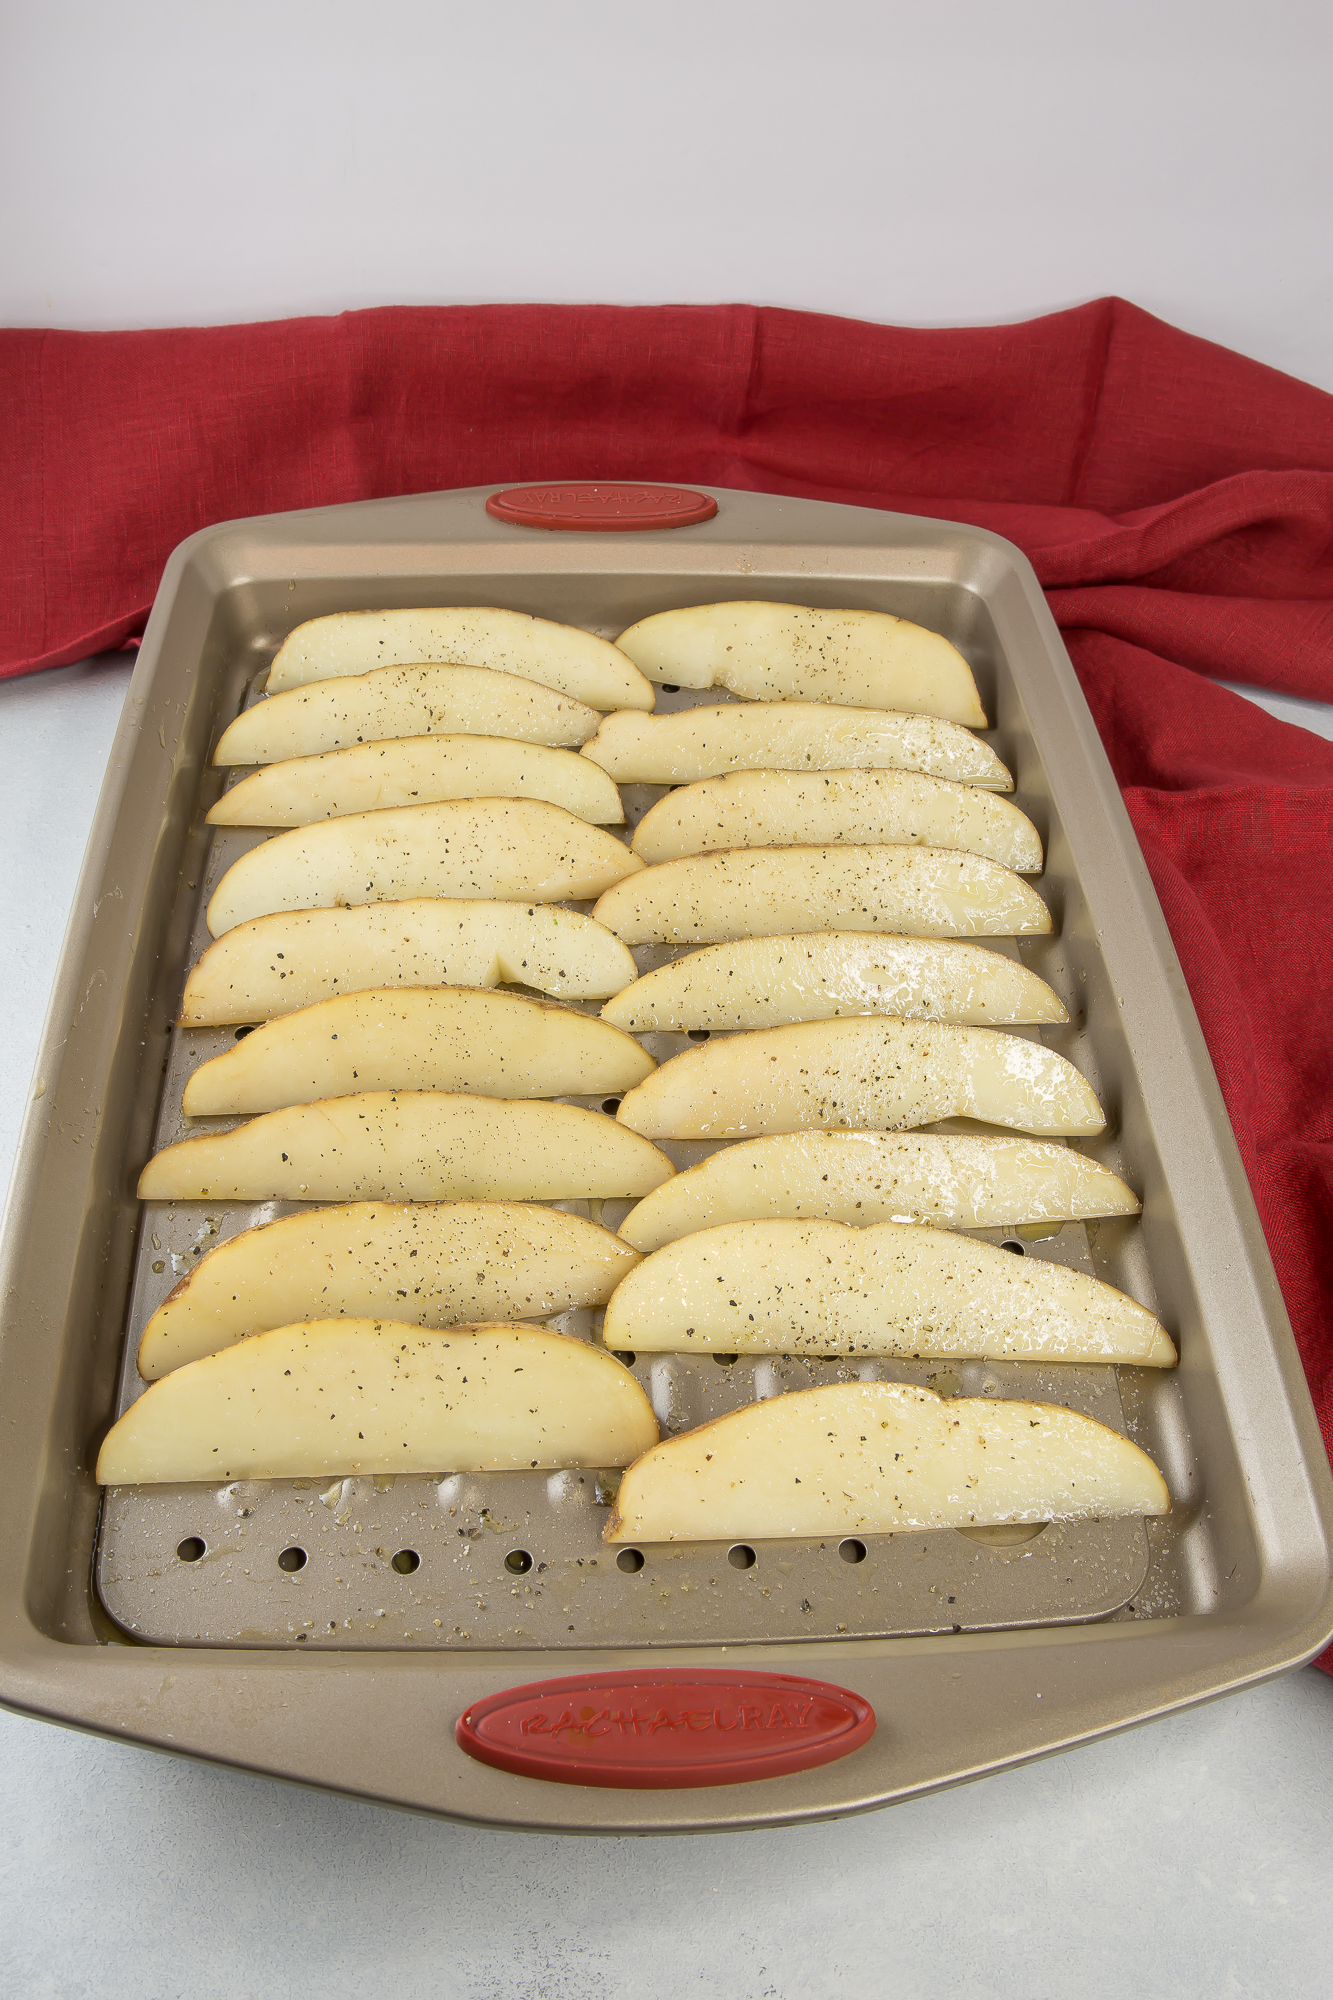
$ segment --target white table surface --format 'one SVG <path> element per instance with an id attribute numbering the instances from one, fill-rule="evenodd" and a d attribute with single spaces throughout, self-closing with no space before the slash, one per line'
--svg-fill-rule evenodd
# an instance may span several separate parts
<path id="1" fill-rule="evenodd" d="M 1130 2000 L 1281 2000 L 1333 1990 L 1333 1679 L 1308 1668 L 1282 1680 L 1062 1756 L 855 1820 L 783 1831 L 680 1838 L 570 1840 L 478 1832 L 72 1733 L 0 1712 L 0 1994 L 14 2000 L 279 2000 L 302 1991 L 322 2000 L 606 2000 L 642 1995 L 667 2000 L 1056 1999 L 1071 1994 Z M 0 938 L 0 1173 L 7 1179 L 66 917 L 131 662 L 114 656 L 0 686 Z M 1333 712 L 1266 695 L 1269 711 L 1333 737 Z"/>

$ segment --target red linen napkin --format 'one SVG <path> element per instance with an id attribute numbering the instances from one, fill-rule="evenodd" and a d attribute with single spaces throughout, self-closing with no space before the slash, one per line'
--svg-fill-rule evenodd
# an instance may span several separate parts
<path id="1" fill-rule="evenodd" d="M 1333 1450 L 1333 1019 L 1323 905 L 1333 873 L 1333 746 L 1265 716 L 1206 675 L 1333 700 L 1333 397 L 1109 300 L 1016 327 L 918 332 L 752 307 L 395 309 L 256 326 L 118 334 L 0 331 L 0 675 L 63 663 L 120 643 L 141 628 L 171 547 L 202 525 L 238 516 L 445 487 L 583 476 L 705 482 L 890 508 L 986 525 L 1023 546 L 1048 591 L 1139 834 L 1202 1021 L 1299 1341 L 1326 1444 Z"/>

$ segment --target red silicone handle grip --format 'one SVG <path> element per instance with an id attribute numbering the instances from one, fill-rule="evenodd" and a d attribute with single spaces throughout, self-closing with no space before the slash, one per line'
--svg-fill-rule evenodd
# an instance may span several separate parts
<path id="1" fill-rule="evenodd" d="M 509 524 L 553 530 L 575 530 L 597 532 L 637 532 L 677 528 L 705 521 L 717 513 L 717 501 L 704 493 L 672 486 L 607 482 L 573 481 L 512 488 L 491 495 L 485 503 L 488 514 Z"/>
<path id="2" fill-rule="evenodd" d="M 734 1671 L 682 1669 L 640 1673 L 618 1672 L 551 1680 L 505 1690 L 473 1704 L 458 1720 L 455 1739 L 467 1754 L 503 1770 L 559 1783 L 642 1789 L 721 1785 L 770 1778 L 833 1761 L 861 1747 L 876 1730 L 872 1706 L 852 1691 L 803 1677 Z"/>

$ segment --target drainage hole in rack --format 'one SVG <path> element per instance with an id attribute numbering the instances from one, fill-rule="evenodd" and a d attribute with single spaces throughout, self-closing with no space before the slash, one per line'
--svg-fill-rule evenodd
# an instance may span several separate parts
<path id="1" fill-rule="evenodd" d="M 1005 1250 L 1020 1256 L 1027 1254 L 1025 1245 L 1020 1241 L 1009 1239 L 1003 1242 L 1001 1247 Z"/>
<path id="2" fill-rule="evenodd" d="M 712 1357 L 715 1363 L 720 1366 L 729 1367 L 735 1364 L 739 1357 L 737 1353 L 725 1353 L 715 1352 Z"/>
<path id="3" fill-rule="evenodd" d="M 234 1032 L 234 1039 L 238 1041 L 244 1038 L 253 1032 L 255 1024 L 249 1024 L 237 1027 Z"/>
<path id="4" fill-rule="evenodd" d="M 693 1029 L 687 1031 L 689 1039 L 697 1044 L 710 1038 L 711 1031 L 704 1029 Z"/>
<path id="5" fill-rule="evenodd" d="M 728 1562 L 737 1570 L 747 1570 L 753 1567 L 757 1560 L 755 1550 L 748 1545 L 738 1544 L 728 1550 Z"/>
<path id="6" fill-rule="evenodd" d="M 291 1546 L 280 1553 L 277 1559 L 279 1568 L 288 1573 L 296 1573 L 304 1568 L 308 1560 L 307 1552 L 298 1546 Z"/>
<path id="7" fill-rule="evenodd" d="M 510 1551 L 504 1558 L 504 1564 L 507 1570 L 515 1574 L 526 1574 L 533 1566 L 533 1557 L 526 1549 L 519 1548 Z"/>
<path id="8" fill-rule="evenodd" d="M 639 1550 L 626 1547 L 619 1552 L 616 1559 L 617 1567 L 626 1574 L 634 1574 L 640 1572 L 644 1567 L 645 1559 Z"/>
<path id="9" fill-rule="evenodd" d="M 614 1357 L 627 1367 L 632 1367 L 636 1360 L 636 1352 L 629 1350 L 612 1350 Z"/>
<path id="10" fill-rule="evenodd" d="M 602 1101 L 602 1110 L 609 1115 L 613 1116 L 619 1111 L 622 1099 L 615 1097 L 608 1097 Z"/>
<path id="11" fill-rule="evenodd" d="M 400 1574 L 409 1575 L 419 1569 L 421 1558 L 415 1549 L 405 1548 L 396 1552 L 392 1558 L 391 1567 Z"/>
<path id="12" fill-rule="evenodd" d="M 661 684 L 663 693 L 672 694 L 680 691 L 679 684 Z"/>
<path id="13" fill-rule="evenodd" d="M 842 1560 L 849 1564 L 858 1564 L 866 1559 L 867 1552 L 866 1545 L 858 1539 L 850 1538 L 839 1542 L 838 1553 Z"/>
<path id="14" fill-rule="evenodd" d="M 176 1552 L 179 1559 L 185 1563 L 194 1563 L 201 1559 L 206 1552 L 206 1542 L 195 1535 L 184 1539 L 178 1544 Z"/>

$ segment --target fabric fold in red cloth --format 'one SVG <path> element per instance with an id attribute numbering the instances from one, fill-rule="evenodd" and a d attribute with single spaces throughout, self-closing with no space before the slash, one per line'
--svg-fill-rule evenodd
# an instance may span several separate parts
<path id="1" fill-rule="evenodd" d="M 122 643 L 142 628 L 169 550 L 199 527 L 234 517 L 447 487 L 581 477 L 667 480 L 789 493 L 973 522 L 1018 542 L 1047 588 L 1142 843 L 1204 1027 L 1289 1308 L 1326 1443 L 1333 1449 L 1333 1014 L 1323 905 L 1333 870 L 1333 746 L 1268 718 L 1208 677 L 1333 701 L 1333 397 L 1166 325 L 1121 300 L 1106 300 L 1016 327 L 914 331 L 749 306 L 406 308 L 251 326 L 130 333 L 0 332 L 0 374 L 8 420 L 0 442 L 0 676 L 58 664 Z"/>

